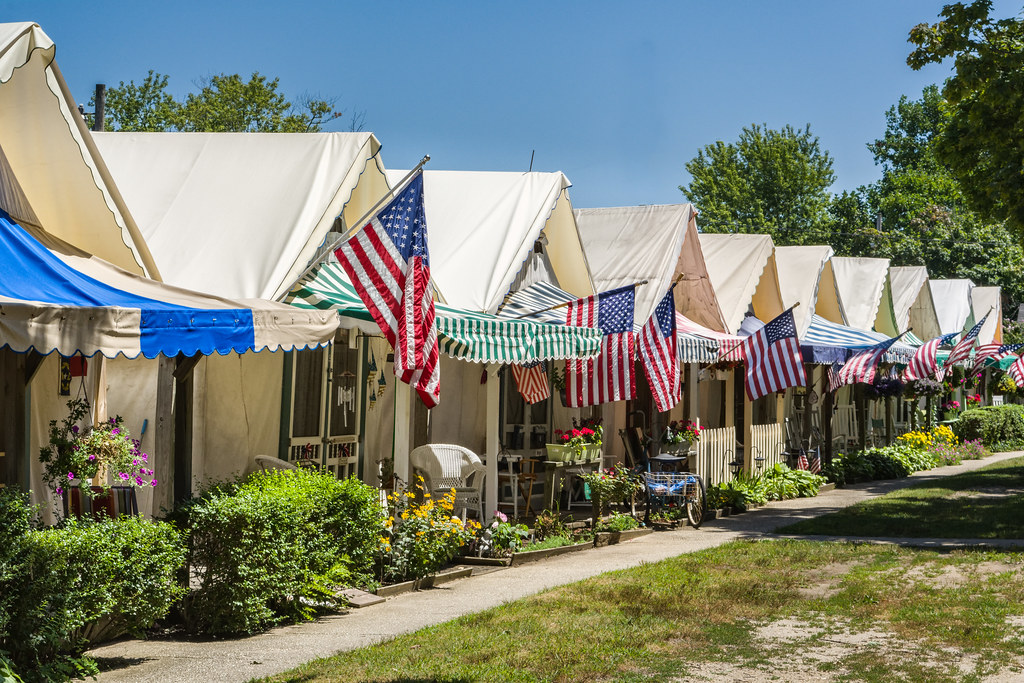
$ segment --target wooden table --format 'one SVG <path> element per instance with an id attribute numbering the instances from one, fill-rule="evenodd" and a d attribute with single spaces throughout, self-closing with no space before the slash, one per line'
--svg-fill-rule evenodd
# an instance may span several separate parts
<path id="1" fill-rule="evenodd" d="M 569 472 L 569 468 L 577 468 L 582 472 L 593 472 L 598 470 L 601 464 L 600 460 L 563 461 L 544 461 L 545 469 L 545 510 L 555 510 L 554 502 L 556 497 L 561 490 L 563 480 Z"/>

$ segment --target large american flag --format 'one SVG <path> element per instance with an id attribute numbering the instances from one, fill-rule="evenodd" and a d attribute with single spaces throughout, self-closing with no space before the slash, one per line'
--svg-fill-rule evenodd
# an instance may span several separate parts
<path id="1" fill-rule="evenodd" d="M 631 285 L 571 302 L 568 306 L 567 324 L 580 327 L 599 328 L 603 334 L 600 354 L 595 359 L 568 359 L 565 372 L 567 401 L 568 407 L 580 407 L 635 398 L 634 338 L 633 325 L 635 294 L 635 287 Z"/>
<path id="2" fill-rule="evenodd" d="M 546 371 L 546 366 L 542 361 L 528 366 L 514 364 L 511 366 L 513 376 L 516 382 L 518 391 L 527 403 L 532 404 L 545 400 L 551 396 L 551 390 Z"/>
<path id="3" fill-rule="evenodd" d="M 671 288 L 655 309 L 652 315 L 641 330 L 640 343 L 640 353 L 645 373 L 658 411 L 663 412 L 671 410 L 678 402 L 681 397 L 681 382 L 676 350 L 676 330 L 674 296 Z"/>
<path id="4" fill-rule="evenodd" d="M 1020 356 L 1010 367 L 1007 372 L 1014 380 L 1018 388 L 1024 388 L 1024 356 Z"/>
<path id="5" fill-rule="evenodd" d="M 967 359 L 970 355 L 971 350 L 989 314 L 986 314 L 954 347 L 945 361 L 944 367 L 950 367 L 955 363 Z"/>
<path id="6" fill-rule="evenodd" d="M 841 386 L 848 384 L 861 383 L 873 383 L 877 367 L 882 356 L 889 348 L 906 333 L 902 333 L 897 336 L 889 339 L 858 353 L 848 360 L 837 372 L 834 368 L 830 375 L 830 384 L 829 391 L 834 392 Z"/>
<path id="7" fill-rule="evenodd" d="M 428 409 L 437 406 L 439 399 L 439 372 L 437 334 L 426 235 L 426 223 L 423 199 L 423 177 L 421 172 L 383 209 L 364 227 L 335 251 L 335 256 L 348 274 L 356 290 L 394 350 L 394 369 L 397 377 L 415 387 Z"/>
<path id="8" fill-rule="evenodd" d="M 943 373 L 938 365 L 937 354 L 939 346 L 950 344 L 959 333 L 951 333 L 928 341 L 918 348 L 904 372 L 904 380 L 910 381 L 927 378 L 935 373 L 940 381 Z"/>
<path id="9" fill-rule="evenodd" d="M 806 385 L 806 379 L 792 309 L 788 309 L 742 342 L 741 350 L 746 369 L 745 385 L 747 395 L 751 401 L 770 393 L 780 391 L 789 387 Z"/>
<path id="10" fill-rule="evenodd" d="M 983 369 L 986 361 L 990 359 L 997 361 L 1014 354 L 1022 348 L 1024 348 L 1024 344 L 1003 344 L 997 342 L 993 343 L 980 345 L 975 352 L 974 365 L 971 374 L 978 372 Z"/>

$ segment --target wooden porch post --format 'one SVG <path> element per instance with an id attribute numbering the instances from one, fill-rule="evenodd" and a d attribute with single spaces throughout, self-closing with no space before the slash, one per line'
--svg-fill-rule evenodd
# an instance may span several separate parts
<path id="1" fill-rule="evenodd" d="M 500 383 L 498 374 L 502 366 L 495 363 L 487 366 L 486 398 L 486 482 L 483 523 L 490 523 L 498 503 L 498 455 L 501 449 L 499 430 Z M 524 409 L 529 411 L 529 404 Z"/>
<path id="2" fill-rule="evenodd" d="M 396 378 L 395 381 L 393 447 L 394 473 L 411 488 L 414 482 L 410 481 L 410 473 L 411 469 L 409 459 L 410 428 L 412 391 L 410 385 Z"/>

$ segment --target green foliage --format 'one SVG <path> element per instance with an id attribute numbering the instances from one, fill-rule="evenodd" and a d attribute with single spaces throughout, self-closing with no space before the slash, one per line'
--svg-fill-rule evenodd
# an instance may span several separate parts
<path id="1" fill-rule="evenodd" d="M 692 178 L 690 184 L 679 188 L 701 211 L 701 229 L 707 232 L 745 232 L 771 234 L 777 244 L 819 244 L 827 241 L 829 188 L 835 179 L 830 154 L 821 148 L 818 138 L 811 133 L 809 125 L 801 130 L 788 125 L 779 131 L 755 124 L 743 129 L 737 141 L 728 143 L 719 141 L 704 148 L 685 165 Z"/>
<path id="2" fill-rule="evenodd" d="M 778 463 L 761 475 L 767 490 L 767 496 L 769 500 L 783 500 L 800 497 L 812 497 L 817 495 L 821 487 L 826 481 L 825 477 L 805 470 L 795 470 L 782 463 Z"/>
<path id="3" fill-rule="evenodd" d="M 522 549 L 524 542 L 530 536 L 528 527 L 523 524 L 512 524 L 502 512 L 496 511 L 494 520 L 483 532 L 478 542 L 483 553 L 490 557 L 506 557 Z"/>
<path id="4" fill-rule="evenodd" d="M 166 613 L 184 591 L 175 580 L 184 560 L 185 551 L 174 526 L 133 517 L 80 522 L 68 521 L 63 526 L 35 531 L 29 527 L 31 511 L 23 497 L 0 491 L 0 660 L 6 657 L 27 680 L 61 680 L 95 674 L 95 663 L 81 655 L 91 644 L 126 633 L 138 635 Z"/>
<path id="5" fill-rule="evenodd" d="M 285 132 L 317 132 L 328 121 L 341 117 L 344 113 L 335 109 L 335 100 L 302 96 L 295 105 L 278 92 L 279 79 L 269 79 L 255 71 L 247 81 L 238 74 L 217 74 L 200 80 L 198 92 L 189 93 L 180 102 L 167 92 L 168 77 L 151 70 L 139 85 L 130 80 L 107 90 L 105 124 L 109 130 L 132 131 Z"/>
<path id="6" fill-rule="evenodd" d="M 339 480 L 330 475 L 300 470 L 257 472 L 239 484 L 220 486 L 186 506 L 189 537 L 189 563 L 200 584 L 185 602 L 185 617 L 191 630 L 211 634 L 254 633 L 280 621 L 312 618 L 317 612 L 312 604 L 338 604 L 333 589 L 355 582 L 369 582 L 384 518 L 374 489 L 354 479 Z"/>
<path id="7" fill-rule="evenodd" d="M 640 522 L 632 516 L 615 512 L 609 518 L 596 524 L 594 528 L 594 532 L 620 532 L 629 530 L 639 528 Z"/>
<path id="8" fill-rule="evenodd" d="M 826 478 L 840 486 L 856 481 L 903 478 L 917 471 L 931 469 L 941 464 L 939 456 L 929 450 L 921 450 L 905 445 L 894 445 L 889 447 L 871 449 L 834 457 L 832 462 L 823 468 L 823 473 Z"/>
<path id="9" fill-rule="evenodd" d="M 590 489 L 592 501 L 602 512 L 613 502 L 631 501 L 644 490 L 644 481 L 642 477 L 623 465 L 619 464 L 612 468 L 585 473 L 579 477 Z"/>
<path id="10" fill-rule="evenodd" d="M 380 540 L 383 555 L 382 580 L 395 582 L 417 579 L 436 572 L 458 554 L 461 548 L 472 543 L 480 529 L 480 523 L 470 520 L 464 524 L 460 518 L 453 516 L 455 495 L 453 491 L 438 499 L 434 499 L 420 487 L 419 492 L 393 493 L 388 498 L 390 516 Z"/>
<path id="11" fill-rule="evenodd" d="M 944 85 L 943 94 L 949 103 L 949 119 L 936 140 L 936 157 L 947 165 L 975 209 L 992 220 L 1005 220 L 1018 231 L 1024 230 L 1024 202 L 1020 190 L 1020 170 L 1024 163 L 1024 147 L 1020 133 L 1020 112 L 1024 107 L 1024 20 L 1018 17 L 996 20 L 990 18 L 991 0 L 977 0 L 969 4 L 961 3 L 946 5 L 940 13 L 941 21 L 934 24 L 921 24 L 911 29 L 909 41 L 916 46 L 907 59 L 913 69 L 954 58 L 954 74 Z"/>
<path id="12" fill-rule="evenodd" d="M 975 408 L 964 411 L 953 425 L 954 434 L 963 441 L 978 439 L 987 447 L 994 451 L 1017 450 L 1024 441 L 1024 406 L 1013 404 Z"/>

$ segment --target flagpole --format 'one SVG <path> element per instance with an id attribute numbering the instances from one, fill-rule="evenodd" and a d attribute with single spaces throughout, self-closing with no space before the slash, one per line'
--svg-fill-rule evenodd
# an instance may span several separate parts
<path id="1" fill-rule="evenodd" d="M 283 294 L 278 297 L 278 301 L 283 300 L 293 288 L 322 263 L 342 243 L 346 241 L 357 231 L 364 226 L 365 222 L 376 212 L 378 208 L 404 188 L 412 178 L 431 159 L 430 155 L 426 154 L 415 167 L 406 174 L 397 185 L 386 193 L 358 220 L 342 235 L 336 239 L 285 289 Z"/>
<path id="2" fill-rule="evenodd" d="M 519 320 L 531 316 L 565 307 L 573 303 L 578 299 L 574 299 L 559 304 L 535 311 L 529 312 L 510 319 L 514 320 Z M 646 279 L 630 285 L 635 288 L 649 283 Z"/>

